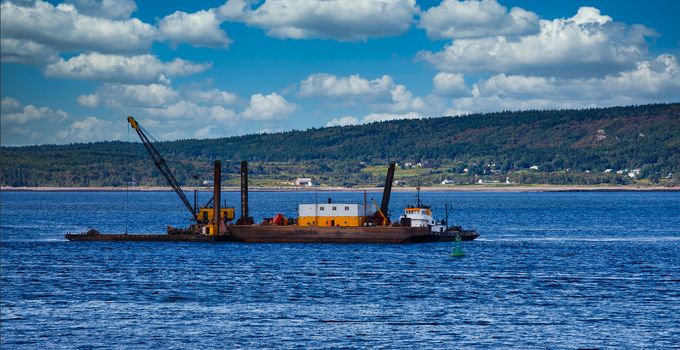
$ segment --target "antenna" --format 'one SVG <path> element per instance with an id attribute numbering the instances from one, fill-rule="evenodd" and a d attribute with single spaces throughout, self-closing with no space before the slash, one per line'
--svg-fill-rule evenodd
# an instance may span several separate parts
<path id="1" fill-rule="evenodd" d="M 418 182 L 417 188 L 416 186 L 417 193 L 416 195 L 417 203 L 416 207 L 419 208 L 421 208 L 420 191 L 421 187 L 420 186 L 420 179 Z"/>
<path id="2" fill-rule="evenodd" d="M 314 193 L 315 205 L 315 218 L 314 222 L 315 226 L 318 226 L 318 204 L 317 191 L 316 189 Z"/>

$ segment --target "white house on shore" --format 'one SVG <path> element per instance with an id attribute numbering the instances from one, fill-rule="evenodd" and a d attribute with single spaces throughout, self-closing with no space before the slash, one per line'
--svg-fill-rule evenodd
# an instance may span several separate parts
<path id="1" fill-rule="evenodd" d="M 312 186 L 314 185 L 311 178 L 296 178 L 294 182 L 294 185 L 297 186 Z"/>

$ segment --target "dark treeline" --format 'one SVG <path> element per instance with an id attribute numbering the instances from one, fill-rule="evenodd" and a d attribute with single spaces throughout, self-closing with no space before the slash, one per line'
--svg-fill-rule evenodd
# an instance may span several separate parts
<path id="1" fill-rule="evenodd" d="M 399 162 L 427 163 L 427 170 L 417 173 L 423 184 L 438 182 L 443 178 L 452 178 L 461 183 L 468 183 L 484 177 L 504 179 L 510 177 L 524 183 L 627 183 L 641 179 L 656 182 L 680 171 L 680 103 L 578 110 L 503 112 L 468 116 L 382 122 L 365 125 L 313 129 L 272 134 L 260 134 L 205 140 L 184 140 L 158 143 L 157 146 L 181 183 L 194 186 L 204 179 L 209 179 L 213 159 L 223 159 L 227 182 L 236 182 L 239 160 L 250 160 L 253 177 L 262 184 L 290 181 L 296 177 L 310 176 L 327 185 L 371 185 L 380 183 L 380 176 L 367 170 L 371 165 L 384 164 L 391 160 Z M 0 184 L 8 186 L 123 186 L 130 181 L 142 185 L 165 185 L 164 181 L 157 172 L 140 143 L 100 142 L 84 144 L 0 147 Z M 640 169 L 640 174 L 632 179 L 615 171 Z M 528 171 L 534 165 L 538 170 Z"/>

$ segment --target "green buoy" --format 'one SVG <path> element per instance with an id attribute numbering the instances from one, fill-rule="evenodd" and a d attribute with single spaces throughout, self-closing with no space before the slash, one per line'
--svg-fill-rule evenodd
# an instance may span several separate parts
<path id="1" fill-rule="evenodd" d="M 461 236 L 462 235 L 458 234 L 454 243 L 453 251 L 450 254 L 450 256 L 455 257 L 462 257 L 465 255 L 462 249 L 462 241 Z"/>

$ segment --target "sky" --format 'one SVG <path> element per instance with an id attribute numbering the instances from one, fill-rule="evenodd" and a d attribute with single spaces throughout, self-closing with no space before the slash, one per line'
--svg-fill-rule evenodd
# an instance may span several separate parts
<path id="1" fill-rule="evenodd" d="M 584 108 L 670 102 L 680 102 L 680 27 L 677 23 L 680 0 L 561 1 L 444 0 L 440 1 L 390 0 L 261 0 L 193 1 L 77 0 L 58 1 L 4 0 L 0 9 L 0 96 L 3 102 L 0 117 L 0 145 L 5 146 L 78 143 L 111 140 L 136 141 L 125 120 L 130 114 L 158 140 L 208 138 L 358 124 L 397 119 L 441 117 L 510 110 Z"/>

